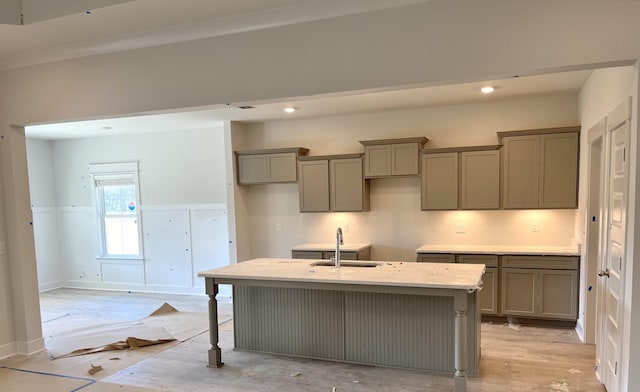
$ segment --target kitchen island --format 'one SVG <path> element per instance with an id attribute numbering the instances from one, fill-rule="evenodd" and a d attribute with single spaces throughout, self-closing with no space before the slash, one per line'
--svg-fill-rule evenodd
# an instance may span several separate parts
<path id="1" fill-rule="evenodd" d="M 450 373 L 454 374 L 454 392 L 466 391 L 466 376 L 477 374 L 480 342 L 480 316 L 476 294 L 482 283 L 484 265 L 478 265 L 401 262 L 344 262 L 341 267 L 315 265 L 314 261 L 294 259 L 256 259 L 199 273 L 206 281 L 206 292 L 209 296 L 210 334 L 209 367 L 220 367 L 223 363 L 219 346 L 216 296 L 219 284 L 232 284 L 234 294 L 234 345 L 236 349 L 276 353 L 334 360 Z M 355 266 L 370 263 L 371 267 Z"/>

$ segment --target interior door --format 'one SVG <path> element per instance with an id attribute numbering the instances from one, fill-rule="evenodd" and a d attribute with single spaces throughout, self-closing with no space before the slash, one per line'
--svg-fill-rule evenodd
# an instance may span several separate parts
<path id="1" fill-rule="evenodd" d="M 602 346 L 600 362 L 605 369 L 601 369 L 601 380 L 609 392 L 619 391 L 620 377 L 620 364 L 622 337 L 621 331 L 624 300 L 624 277 L 626 260 L 625 253 L 625 246 L 628 176 L 628 148 L 629 126 L 628 116 L 624 116 L 624 121 L 611 121 L 612 126 L 610 130 L 608 188 L 608 232 L 606 244 L 606 256 L 603 262 L 603 269 L 599 271 L 601 289 L 604 294 L 602 310 L 598 317 L 603 317 L 600 343 Z M 613 120 L 619 117 L 612 114 Z"/>

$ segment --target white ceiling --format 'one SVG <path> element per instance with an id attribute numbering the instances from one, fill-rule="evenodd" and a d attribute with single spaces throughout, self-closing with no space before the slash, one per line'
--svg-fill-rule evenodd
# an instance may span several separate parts
<path id="1" fill-rule="evenodd" d="M 14 68 L 77 57 L 99 54 L 190 40 L 328 18 L 424 2 L 429 0 L 135 0 L 131 1 L 115 0 L 0 0 L 0 70 Z M 4 16 L 18 12 L 21 8 L 24 15 L 25 25 L 5 24 L 11 22 Z M 83 8 L 91 5 L 98 7 L 94 9 Z"/>
<path id="2" fill-rule="evenodd" d="M 57 0 L 57 7 L 51 7 L 51 0 L 0 0 L 0 14 L 4 11 L 3 7 L 21 5 L 25 25 L 0 24 L 0 71 L 15 68 L 66 59 L 227 34 L 406 5 L 430 0 L 152 0 Z M 588 77 L 590 70 L 543 75 L 444 86 L 314 97 L 310 99 L 285 102 L 254 102 L 255 109 L 243 110 L 236 107 L 212 107 L 190 112 L 154 114 L 126 118 L 34 125 L 27 128 L 27 137 L 50 139 L 72 138 L 202 128 L 222 125 L 222 121 L 256 121 L 318 117 L 381 110 L 476 102 L 483 100 L 506 99 L 522 96 L 577 91 Z M 493 94 L 484 96 L 477 91 L 486 82 L 497 87 Z M 300 109 L 289 116 L 281 111 L 285 105 Z M 83 7 L 91 3 L 97 8 L 88 10 Z M 0 18 L 0 23 L 9 23 L 4 18 Z"/>

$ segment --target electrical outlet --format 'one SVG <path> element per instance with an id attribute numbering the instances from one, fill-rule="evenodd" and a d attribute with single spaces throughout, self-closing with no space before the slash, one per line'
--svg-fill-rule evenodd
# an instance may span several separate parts
<path id="1" fill-rule="evenodd" d="M 342 225 L 342 229 L 343 233 L 348 233 L 349 231 L 349 223 L 343 223 Z"/>
<path id="2" fill-rule="evenodd" d="M 281 224 L 277 223 L 275 226 L 275 231 L 277 232 L 281 232 L 282 230 Z"/>
<path id="3" fill-rule="evenodd" d="M 540 224 L 536 222 L 533 222 L 531 225 L 531 229 L 530 227 L 531 232 L 539 232 L 540 230 Z"/>
<path id="4" fill-rule="evenodd" d="M 464 223 L 456 223 L 455 226 L 455 232 L 458 233 L 466 233 L 466 224 Z"/>

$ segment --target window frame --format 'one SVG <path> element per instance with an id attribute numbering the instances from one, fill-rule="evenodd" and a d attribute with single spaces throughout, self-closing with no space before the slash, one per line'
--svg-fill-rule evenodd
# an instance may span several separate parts
<path id="1" fill-rule="evenodd" d="M 144 251 L 142 231 L 142 224 L 140 204 L 139 179 L 139 175 L 138 162 L 123 162 L 125 163 L 93 164 L 89 164 L 89 173 L 91 181 L 92 198 L 96 215 L 97 231 L 98 259 L 127 260 L 140 260 L 144 258 Z M 136 206 L 135 210 L 138 241 L 138 254 L 108 254 L 107 249 L 106 236 L 104 195 L 100 189 L 99 181 L 104 181 L 106 180 L 123 180 L 132 182 L 135 189 L 135 200 Z"/>

